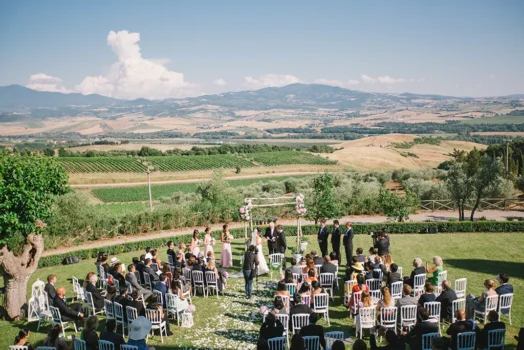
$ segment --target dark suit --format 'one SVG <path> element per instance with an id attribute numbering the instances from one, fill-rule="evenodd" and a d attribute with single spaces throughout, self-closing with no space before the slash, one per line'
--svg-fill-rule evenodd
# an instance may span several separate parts
<path id="1" fill-rule="evenodd" d="M 345 231 L 343 238 L 343 243 L 347 261 L 347 266 L 351 266 L 351 261 L 353 250 L 353 242 L 354 232 L 352 228 L 351 227 Z M 340 258 L 339 261 L 341 260 Z"/>
<path id="2" fill-rule="evenodd" d="M 103 309 L 104 307 L 104 302 L 105 298 L 101 295 L 97 288 L 91 283 L 87 283 L 86 291 L 91 293 L 93 301 L 94 307 L 97 309 Z"/>
<path id="3" fill-rule="evenodd" d="M 328 254 L 327 253 L 328 249 L 328 244 L 329 232 L 327 226 L 319 227 L 319 228 L 317 236 L 322 256 L 323 257 Z"/>
<path id="4" fill-rule="evenodd" d="M 405 283 L 410 285 L 413 289 L 414 283 L 414 277 L 417 275 L 422 274 L 426 274 L 426 272 L 425 267 L 421 266 L 416 268 L 411 272 L 411 273 L 410 277 L 405 281 Z"/>
<path id="5" fill-rule="evenodd" d="M 131 301 L 126 305 L 136 309 L 137 311 L 137 315 L 140 316 L 145 316 L 145 309 L 143 303 L 135 300 Z"/>
<path id="6" fill-rule="evenodd" d="M 133 290 L 133 291 L 137 291 L 139 295 L 143 295 L 144 300 L 148 300 L 146 299 L 153 293 L 148 289 L 143 288 L 139 283 L 134 273 L 128 273 L 126 276 L 126 281 L 130 283 Z"/>
<path id="7" fill-rule="evenodd" d="M 47 283 L 44 288 L 44 290 L 47 294 L 49 306 L 55 306 L 54 304 L 54 300 L 57 296 L 55 288 L 51 283 Z"/>
<path id="8" fill-rule="evenodd" d="M 267 240 L 268 250 L 269 250 L 269 254 L 273 254 L 279 252 L 278 250 L 277 252 L 277 246 L 278 244 L 276 240 L 277 239 L 277 235 L 276 228 L 272 228 L 274 229 L 272 231 L 270 227 L 267 227 L 264 236 Z M 275 239 L 275 242 L 271 241 Z"/>
<path id="9" fill-rule="evenodd" d="M 386 274 L 385 273 L 387 285 L 391 290 L 391 285 L 392 283 L 402 281 L 402 276 L 397 272 L 390 272 Z"/>
<path id="10" fill-rule="evenodd" d="M 160 282 L 156 282 L 153 289 L 158 291 L 161 292 L 162 296 L 162 307 L 165 308 L 166 306 L 166 298 L 165 294 L 168 292 L 168 288 L 164 282 L 158 281 Z"/>
<path id="11" fill-rule="evenodd" d="M 332 234 L 331 239 L 332 248 L 336 255 L 339 267 L 341 264 L 340 244 L 341 242 L 341 232 L 340 227 L 335 227 Z"/>
<path id="12" fill-rule="evenodd" d="M 126 343 L 124 339 L 120 334 L 111 331 L 102 331 L 100 334 L 100 340 L 108 341 L 114 344 L 114 349 L 118 350 L 119 348 L 120 350 L 120 345 L 125 345 Z"/>
<path id="13" fill-rule="evenodd" d="M 266 322 L 261 326 L 260 333 L 260 338 L 262 338 L 266 340 L 266 341 L 272 338 L 278 337 L 282 337 L 284 332 L 284 328 L 280 320 L 275 320 L 275 324 L 273 327 L 269 327 Z"/>
<path id="14" fill-rule="evenodd" d="M 495 322 L 490 322 L 486 324 L 480 333 L 480 335 L 477 335 L 477 348 L 483 348 L 481 349 L 487 348 L 488 342 L 488 332 L 493 330 L 504 329 L 506 328 L 504 323 L 499 321 L 493 321 Z M 492 347 L 492 349 L 500 349 L 500 347 Z"/>
<path id="15" fill-rule="evenodd" d="M 300 331 L 300 334 L 302 337 L 307 336 L 318 336 L 320 340 L 320 344 L 322 348 L 322 349 L 326 349 L 326 342 L 324 336 L 324 331 L 323 327 L 315 324 L 309 324 L 309 325 L 302 327 Z"/>
<path id="16" fill-rule="evenodd" d="M 447 289 L 442 291 L 440 295 L 435 300 L 441 303 L 441 319 L 444 320 L 451 319 L 452 313 L 452 305 L 453 301 L 457 300 L 457 297 L 455 291 L 451 289 Z"/>
<path id="17" fill-rule="evenodd" d="M 298 314 L 309 314 L 313 313 L 312 309 L 307 305 L 303 304 L 298 304 L 291 308 L 289 314 L 289 328 L 291 331 L 292 327 L 292 316 Z"/>
<path id="18" fill-rule="evenodd" d="M 416 324 L 407 335 L 407 342 L 409 343 L 412 350 L 418 350 L 422 348 L 422 337 L 424 334 L 435 333 L 439 332 L 438 324 L 433 322 L 424 321 Z"/>
<path id="19" fill-rule="evenodd" d="M 82 326 L 82 317 L 78 314 L 83 310 L 80 304 L 72 304 L 70 309 L 67 305 L 63 299 L 57 296 L 54 301 L 56 307 L 60 311 L 61 317 L 63 322 L 70 321 L 75 321 L 77 327 Z"/>
<path id="20" fill-rule="evenodd" d="M 325 259 L 322 257 L 321 257 L 318 256 L 313 259 L 314 260 L 314 264 L 317 265 L 323 265 L 325 263 Z"/>
<path id="21" fill-rule="evenodd" d="M 279 231 L 281 232 L 277 232 L 277 252 L 281 253 L 285 253 L 285 252 L 287 248 L 286 238 L 285 235 L 284 230 Z"/>
<path id="22" fill-rule="evenodd" d="M 502 284 L 498 287 L 495 290 L 499 296 L 501 295 L 510 294 L 514 293 L 513 288 L 514 287 L 510 284 L 505 283 L 503 284 Z M 503 310 L 501 310 L 501 313 L 507 315 L 509 312 L 508 308 Z M 500 304 L 501 299 L 499 297 L 498 301 Z"/>
<path id="23" fill-rule="evenodd" d="M 457 335 L 461 333 L 468 332 L 472 331 L 472 326 L 471 322 L 463 320 L 454 323 L 450 325 L 450 326 L 446 332 L 446 334 L 451 336 L 450 344 L 450 348 L 454 350 L 458 349 L 457 348 Z"/>
<path id="24" fill-rule="evenodd" d="M 172 257 L 173 262 L 176 262 L 177 258 L 176 260 L 176 252 L 172 249 L 168 249 L 167 251 L 167 255 Z"/>
<path id="25" fill-rule="evenodd" d="M 389 250 L 390 244 L 389 239 L 388 237 L 384 237 L 384 238 L 377 240 L 374 246 L 378 251 L 378 255 L 381 256 L 390 253 Z"/>
<path id="26" fill-rule="evenodd" d="M 337 266 L 329 262 L 326 262 L 321 266 L 320 271 L 322 273 L 329 273 L 333 274 L 336 279 L 337 275 Z"/>
<path id="27" fill-rule="evenodd" d="M 143 274 L 145 274 L 147 273 L 150 277 L 151 282 L 160 280 L 159 279 L 159 276 L 154 272 L 150 266 L 144 266 L 143 269 Z"/>

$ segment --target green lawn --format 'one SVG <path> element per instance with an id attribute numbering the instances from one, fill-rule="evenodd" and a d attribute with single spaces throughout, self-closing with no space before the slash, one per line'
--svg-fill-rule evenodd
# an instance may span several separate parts
<path id="1" fill-rule="evenodd" d="M 147 201 L 149 198 L 148 186 L 137 186 L 135 187 L 117 187 L 101 188 L 92 190 L 93 195 L 105 202 L 118 202 L 141 201 Z M 154 199 L 158 199 L 162 197 L 170 197 L 174 192 L 195 193 L 198 185 L 198 183 L 182 183 L 178 184 L 152 185 L 152 196 Z M 227 181 L 232 187 L 246 186 L 254 183 L 274 181 L 282 181 L 291 177 L 290 176 L 281 176 L 277 177 L 251 178 Z M 306 177 L 311 175 L 301 175 L 292 177 L 294 179 Z"/>
<path id="2" fill-rule="evenodd" d="M 405 235 L 392 236 L 392 251 L 395 262 L 404 267 L 404 274 L 408 274 L 414 256 L 430 261 L 433 255 L 440 255 L 444 260 L 444 266 L 451 281 L 464 277 L 468 277 L 468 292 L 477 295 L 483 290 L 482 283 L 485 278 L 493 278 L 498 272 L 504 272 L 509 274 L 516 293 L 512 311 L 513 325 L 508 327 L 507 341 L 508 349 L 515 349 L 515 342 L 513 336 L 517 334 L 520 327 L 524 327 L 524 299 L 522 291 L 524 286 L 524 257 L 522 253 L 524 234 L 477 234 Z M 194 316 L 195 325 L 192 329 L 180 328 L 172 321 L 172 330 L 174 334 L 162 345 L 158 336 L 151 339 L 148 344 L 160 349 L 253 349 L 261 323 L 261 319 L 257 312 L 260 306 L 270 304 L 276 283 L 265 277 L 259 280 L 259 290 L 253 301 L 246 300 L 243 296 L 243 280 L 230 278 L 226 296 L 205 298 L 198 296 L 193 299 L 196 309 Z M 32 276 L 27 290 L 37 278 L 44 280 L 49 273 L 58 275 L 58 285 L 63 285 L 71 292 L 71 275 L 82 278 L 90 271 L 95 271 L 92 259 L 72 266 L 40 269 Z M 330 308 L 331 327 L 327 330 L 343 330 L 346 336 L 354 336 L 353 323 L 342 304 L 342 291 L 340 290 Z M 10 323 L 2 321 L 0 326 L 3 336 L 0 341 L 0 348 L 5 348 L 10 345 L 20 327 L 26 326 L 25 322 Z M 31 336 L 32 345 L 40 345 L 48 328 L 47 326 L 37 334 L 36 329 L 37 322 L 28 325 L 34 332 Z M 368 235 L 360 235 L 355 238 L 355 247 L 361 247 L 367 250 L 372 243 Z M 230 273 L 238 272 L 239 256 L 242 246 L 240 240 L 233 243 L 235 266 Z M 127 263 L 140 253 L 129 253 L 119 256 L 120 260 Z M 308 250 L 319 249 L 313 236 Z M 294 246 L 294 237 L 289 237 L 289 244 Z M 319 324 L 327 326 L 322 319 Z M 165 249 L 160 247 L 164 255 Z M 217 246 L 215 252 L 219 251 Z"/>
<path id="3" fill-rule="evenodd" d="M 462 124 L 520 124 L 524 123 L 524 118 L 521 117 L 523 116 L 500 115 L 498 116 L 473 119 L 469 119 L 461 121 Z"/>

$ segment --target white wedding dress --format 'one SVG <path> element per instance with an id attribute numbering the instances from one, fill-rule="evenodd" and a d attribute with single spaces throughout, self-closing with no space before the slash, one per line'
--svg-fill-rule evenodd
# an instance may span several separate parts
<path id="1" fill-rule="evenodd" d="M 258 269 L 258 275 L 261 275 L 269 273 L 269 268 L 263 253 L 262 246 L 262 239 L 257 235 L 257 231 L 255 230 L 252 234 L 252 239 L 251 244 L 256 246 L 257 250 L 258 250 L 258 254 L 257 254 L 259 262 Z"/>

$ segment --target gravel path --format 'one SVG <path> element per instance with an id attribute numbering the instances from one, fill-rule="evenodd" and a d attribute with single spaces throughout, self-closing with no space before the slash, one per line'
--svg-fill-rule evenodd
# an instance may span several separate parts
<path id="1" fill-rule="evenodd" d="M 191 234 L 195 228 L 202 232 L 206 227 L 194 227 L 190 228 L 184 228 L 176 230 L 161 231 L 142 235 L 122 236 L 116 238 L 86 243 L 80 246 L 68 247 L 63 247 L 44 251 L 43 256 L 68 253 L 83 249 L 98 248 L 131 242 L 161 238 L 171 237 L 180 235 Z M 421 212 L 410 216 L 410 220 L 416 222 L 421 222 L 429 220 L 434 221 L 447 221 L 451 218 L 457 218 L 457 213 L 453 211 L 436 211 L 434 212 Z M 504 220 L 508 217 L 524 217 L 524 212 L 518 211 L 504 211 L 489 210 L 478 213 L 477 217 L 485 216 L 489 220 Z M 385 216 L 347 216 L 339 219 L 342 224 L 348 220 L 356 224 L 361 223 L 377 223 L 386 221 Z M 296 223 L 296 220 L 279 220 L 279 223 L 285 225 L 292 225 Z M 231 223 L 229 228 L 239 228 L 243 227 L 243 223 Z M 210 226 L 212 230 L 220 230 L 223 224 L 216 224 Z M 305 225 L 315 223 L 304 219 L 303 224 Z M 332 224 L 332 219 L 327 222 Z"/>

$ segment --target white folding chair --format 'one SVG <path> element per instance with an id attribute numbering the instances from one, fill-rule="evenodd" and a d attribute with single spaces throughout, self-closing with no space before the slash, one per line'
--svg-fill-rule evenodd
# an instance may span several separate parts
<path id="1" fill-rule="evenodd" d="M 424 308 L 428 311 L 429 315 L 429 320 L 433 322 L 437 323 L 439 330 L 439 334 L 442 335 L 441 328 L 441 304 L 442 303 L 434 301 L 436 302 L 428 302 L 424 303 Z"/>
<path id="2" fill-rule="evenodd" d="M 513 292 L 509 294 L 504 294 L 499 296 L 498 312 L 499 316 L 499 320 L 504 315 L 508 315 L 510 325 L 512 324 L 511 321 L 511 312 L 513 296 Z M 504 312 L 508 313 L 504 314 Z"/>
<path id="3" fill-rule="evenodd" d="M 329 311 L 329 295 L 326 293 L 322 293 L 314 295 L 313 306 L 313 311 L 318 314 L 323 314 L 325 319 L 327 320 L 328 326 L 330 326 Z"/>
<path id="4" fill-rule="evenodd" d="M 405 306 L 401 306 L 400 330 L 407 327 L 409 331 L 417 322 L 417 305 L 403 305 Z"/>
<path id="5" fill-rule="evenodd" d="M 377 305 L 381 299 L 382 295 L 380 290 L 371 290 L 369 292 L 373 305 Z"/>
<path id="6" fill-rule="evenodd" d="M 380 309 L 380 318 L 379 323 L 381 327 L 392 329 L 394 330 L 395 334 L 397 334 L 397 317 L 398 311 L 397 307 L 384 307 Z"/>
<path id="7" fill-rule="evenodd" d="M 159 310 L 155 310 L 147 309 L 145 310 L 146 314 L 146 318 L 150 320 L 152 324 L 151 335 L 154 335 L 153 331 L 157 328 L 160 332 L 161 341 L 163 344 L 163 332 L 167 338 L 167 333 L 166 322 L 162 320 Z"/>
<path id="8" fill-rule="evenodd" d="M 168 319 L 170 314 L 175 316 L 177 320 L 178 325 L 180 325 L 182 315 L 181 315 L 184 310 L 179 309 L 178 306 L 177 302 L 179 298 L 178 295 L 173 294 L 169 293 L 166 293 L 166 308 Z"/>
<path id="9" fill-rule="evenodd" d="M 475 332 L 465 332 L 463 333 L 459 333 L 457 336 L 457 350 L 475 350 L 476 334 Z"/>
<path id="10" fill-rule="evenodd" d="M 52 322 L 52 316 L 51 312 L 49 308 L 49 301 L 47 293 L 44 291 L 42 291 L 42 296 L 33 298 L 28 302 L 33 306 L 29 308 L 35 310 L 38 316 L 39 322 L 38 321 L 37 332 L 42 324 L 43 323 L 50 321 Z"/>
<path id="11" fill-rule="evenodd" d="M 391 295 L 393 299 L 398 299 L 402 298 L 403 281 L 399 281 L 391 284 Z"/>
<path id="12" fill-rule="evenodd" d="M 275 254 L 270 254 L 269 257 L 271 273 L 270 279 L 271 278 L 272 280 L 273 276 L 273 270 L 275 270 L 278 266 L 279 270 L 279 277 L 282 264 L 282 260 L 285 259 L 285 255 L 281 253 L 273 253 Z"/>
<path id="13" fill-rule="evenodd" d="M 157 272 L 159 271 L 159 268 L 157 263 L 151 263 L 150 268 L 151 266 L 152 271 L 156 273 Z"/>
<path id="14" fill-rule="evenodd" d="M 120 346 L 120 350 L 138 350 L 138 347 L 136 346 L 129 345 L 125 344 L 121 344 Z"/>
<path id="15" fill-rule="evenodd" d="M 301 314 L 296 314 L 292 315 L 292 330 L 294 334 L 299 333 L 301 328 L 308 325 L 309 323 L 309 314 L 305 313 Z"/>
<path id="16" fill-rule="evenodd" d="M 439 273 L 437 277 L 437 284 L 435 294 L 439 296 L 442 291 L 442 282 L 445 280 L 447 280 L 447 271 L 445 270 Z"/>
<path id="17" fill-rule="evenodd" d="M 74 343 L 74 350 L 86 350 L 86 343 L 85 341 L 78 338 L 75 338 Z"/>
<path id="18" fill-rule="evenodd" d="M 454 283 L 455 288 L 455 292 L 458 299 L 460 299 L 465 298 L 466 294 L 467 284 L 467 278 L 459 278 L 461 279 L 456 279 Z"/>
<path id="19" fill-rule="evenodd" d="M 98 283 L 100 288 L 101 287 L 105 289 L 107 282 L 107 277 L 103 266 L 101 265 L 97 265 L 98 279 Z"/>
<path id="20" fill-rule="evenodd" d="M 173 260 L 173 256 L 169 254 L 167 256 L 169 265 L 173 266 L 175 265 Z"/>
<path id="21" fill-rule="evenodd" d="M 488 296 L 485 300 L 484 299 L 485 307 L 484 311 L 474 310 L 473 320 L 478 319 L 482 320 L 485 325 L 486 322 L 488 313 L 493 310 L 497 310 L 499 296 L 497 295 L 491 295 L 493 296 Z"/>
<path id="22" fill-rule="evenodd" d="M 293 279 L 298 282 L 298 280 L 299 282 L 301 278 L 301 274 L 296 273 L 292 273 Z"/>
<path id="23" fill-rule="evenodd" d="M 282 324 L 284 328 L 284 336 L 286 337 L 288 345 L 289 343 L 288 329 L 289 323 L 289 315 L 287 314 L 277 313 L 275 316 L 277 320 L 279 320 Z"/>
<path id="24" fill-rule="evenodd" d="M 162 292 L 161 292 L 157 290 L 153 290 L 152 292 L 157 298 L 158 304 L 163 306 L 164 305 L 163 301 L 163 297 Z"/>
<path id="25" fill-rule="evenodd" d="M 143 276 L 144 278 L 144 286 L 150 290 L 152 290 L 152 287 L 151 278 L 149 274 L 144 272 Z"/>
<path id="26" fill-rule="evenodd" d="M 286 289 L 290 294 L 290 299 L 293 300 L 293 297 L 296 291 L 296 287 L 295 283 L 286 283 Z"/>
<path id="27" fill-rule="evenodd" d="M 350 300 L 353 288 L 357 283 L 357 281 L 355 280 L 348 280 L 344 282 L 344 303 L 345 305 L 349 305 Z"/>
<path id="28" fill-rule="evenodd" d="M 302 295 L 302 304 L 308 305 L 308 307 L 311 303 L 311 295 L 307 294 L 306 295 Z"/>
<path id="29" fill-rule="evenodd" d="M 130 282 L 127 281 L 125 282 L 127 290 L 129 295 L 133 292 L 133 290 L 132 286 Z"/>
<path id="30" fill-rule="evenodd" d="M 420 350 L 432 350 L 432 343 L 434 338 L 438 338 L 440 336 L 439 333 L 434 332 L 436 333 L 431 333 L 423 334 L 422 337 L 422 349 Z"/>
<path id="31" fill-rule="evenodd" d="M 334 280 L 335 276 L 331 273 L 321 273 L 320 276 L 320 281 L 321 287 L 328 291 L 333 301 L 334 298 L 333 295 L 333 288 Z"/>
<path id="32" fill-rule="evenodd" d="M 207 295 L 211 295 L 211 289 L 215 289 L 217 298 L 219 297 L 218 283 L 217 280 L 216 273 L 213 271 L 207 271 L 206 270 L 205 275 L 207 286 Z"/>
<path id="33" fill-rule="evenodd" d="M 137 280 L 138 284 L 143 286 L 144 284 L 143 285 L 142 280 L 140 274 L 140 272 L 139 271 L 135 271 L 134 274 Z"/>
<path id="34" fill-rule="evenodd" d="M 268 340 L 268 344 L 269 350 L 285 350 L 287 349 L 286 338 L 284 337 L 274 337 L 276 338 L 271 338 Z"/>
<path id="35" fill-rule="evenodd" d="M 424 287 L 426 280 L 426 275 L 424 274 L 419 274 L 414 276 L 414 285 L 413 292 L 412 292 L 415 297 L 419 297 L 420 295 L 424 293 Z"/>
<path id="36" fill-rule="evenodd" d="M 75 297 L 76 301 L 80 302 L 84 302 L 85 300 L 85 295 L 84 290 L 81 286 L 78 281 L 74 281 L 73 279 L 73 288 L 75 295 Z"/>
<path id="37" fill-rule="evenodd" d="M 289 311 L 290 307 L 290 298 L 289 296 L 285 296 L 284 295 L 280 296 L 282 299 L 283 303 L 287 308 Z"/>
<path id="38" fill-rule="evenodd" d="M 11 345 L 10 347 L 9 345 L 9 350 L 28 350 L 28 346 L 23 346 Z"/>
<path id="39" fill-rule="evenodd" d="M 104 300 L 104 305 L 106 317 L 108 319 L 114 319 L 114 309 L 113 304 L 112 302 L 108 300 Z"/>
<path id="40" fill-rule="evenodd" d="M 126 314 L 127 318 L 128 330 L 133 320 L 134 321 L 138 316 L 138 314 L 137 309 L 130 306 L 126 306 Z"/>
<path id="41" fill-rule="evenodd" d="M 67 322 L 62 321 L 61 315 L 59 309 L 55 307 L 50 306 L 51 316 L 52 314 L 53 325 L 58 324 L 60 325 L 62 329 L 63 336 L 65 339 L 65 329 L 68 328 L 68 323 L 72 323 L 75 330 L 75 333 L 78 332 L 76 325 L 74 321 L 65 321 Z"/>
<path id="42" fill-rule="evenodd" d="M 201 289 L 204 297 L 206 297 L 206 290 L 204 280 L 204 275 L 202 271 L 198 271 L 194 270 L 196 271 L 192 271 L 192 277 L 194 290 L 193 288 L 193 295 L 196 295 L 198 289 Z"/>
<path id="43" fill-rule="evenodd" d="M 350 305 L 352 315 L 356 315 L 358 312 L 359 308 L 359 304 L 361 300 L 361 296 L 362 292 L 358 291 L 360 292 L 355 292 L 352 294 L 353 298 L 353 302 L 352 305 Z"/>
<path id="44" fill-rule="evenodd" d="M 383 281 L 383 271 L 380 269 L 373 269 L 373 274 L 374 278 L 376 275 L 376 279 L 380 279 L 378 280 Z"/>
<path id="45" fill-rule="evenodd" d="M 492 348 L 500 348 L 504 350 L 506 329 L 495 329 L 497 330 L 492 330 L 488 331 L 488 339 L 487 350 L 489 350 Z"/>
<path id="46" fill-rule="evenodd" d="M 466 300 L 464 299 L 457 299 L 452 302 L 452 314 L 451 323 L 455 323 L 457 321 L 456 316 L 456 311 L 461 310 L 465 310 L 466 308 Z"/>
<path id="47" fill-rule="evenodd" d="M 317 275 L 320 275 L 321 271 L 321 269 L 322 265 L 320 264 L 315 264 L 315 267 L 317 271 Z"/>
<path id="48" fill-rule="evenodd" d="M 339 288 L 339 277 L 338 279 L 339 273 L 339 267 L 340 266 L 336 265 L 336 271 L 334 275 L 334 281 L 336 285 L 337 291 Z"/>
<path id="49" fill-rule="evenodd" d="M 370 291 L 380 290 L 382 282 L 382 280 L 376 279 L 369 279 L 365 281 Z"/>
<path id="50" fill-rule="evenodd" d="M 114 302 L 113 304 L 115 320 L 117 329 L 119 324 L 122 326 L 122 336 L 126 335 L 125 334 L 125 329 L 127 325 L 126 324 L 124 320 L 124 314 L 123 307 L 121 304 Z"/>
<path id="51" fill-rule="evenodd" d="M 120 284 L 118 280 L 117 279 L 113 279 L 113 283 L 116 289 L 116 295 L 120 295 Z"/>
<path id="52" fill-rule="evenodd" d="M 92 317 L 92 315 L 103 314 L 105 310 L 104 309 L 100 309 L 97 311 L 94 304 L 93 298 L 91 293 L 86 291 L 85 294 L 86 299 L 89 313 Z"/>
<path id="53" fill-rule="evenodd" d="M 344 341 L 344 332 L 340 331 L 332 331 L 330 332 L 326 332 L 325 335 L 326 346 L 328 350 L 332 348 L 333 343 L 337 340 Z"/>
<path id="54" fill-rule="evenodd" d="M 100 339 L 98 343 L 99 345 L 99 350 L 115 350 L 114 347 L 114 343 L 107 341 L 101 340 Z"/>
<path id="55" fill-rule="evenodd" d="M 303 336 L 304 343 L 305 347 L 306 350 L 319 350 L 320 348 L 320 340 L 319 336 Z"/>
<path id="56" fill-rule="evenodd" d="M 187 268 L 183 268 L 183 274 L 185 279 L 187 283 L 191 283 L 192 279 L 192 270 Z"/>
<path id="57" fill-rule="evenodd" d="M 361 340 L 363 336 L 363 330 L 366 329 L 371 329 L 375 327 L 376 315 L 376 311 L 375 307 L 363 307 L 359 309 L 359 316 L 358 329 L 356 329 L 356 336 L 358 333 Z"/>

